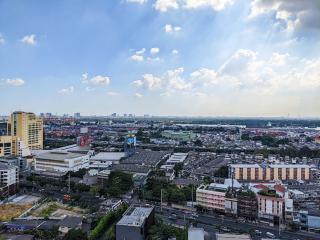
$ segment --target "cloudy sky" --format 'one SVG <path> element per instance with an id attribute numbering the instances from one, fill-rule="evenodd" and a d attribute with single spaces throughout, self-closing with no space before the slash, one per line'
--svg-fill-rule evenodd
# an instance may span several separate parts
<path id="1" fill-rule="evenodd" d="M 57 0 L 53 1 L 31 0 L 0 0 L 0 116 L 18 110 L 41 112 L 66 113 L 80 112 L 84 115 L 106 115 L 114 112 L 139 114 L 199 116 L 260 116 L 320 117 L 320 0 L 314 0 L 111 0 Z"/>

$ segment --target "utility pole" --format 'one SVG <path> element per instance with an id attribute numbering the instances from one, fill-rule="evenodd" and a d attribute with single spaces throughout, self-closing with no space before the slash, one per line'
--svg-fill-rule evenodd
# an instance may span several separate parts
<path id="1" fill-rule="evenodd" d="M 68 181 L 68 193 L 70 194 L 71 187 L 70 184 L 71 186 L 70 182 L 71 184 L 70 176 L 70 172 L 69 170 Z"/>
<path id="2" fill-rule="evenodd" d="M 194 202 L 193 197 L 193 192 L 194 188 L 193 190 L 194 186 L 193 184 L 192 186 L 192 202 L 191 206 L 193 207 L 193 200 Z"/>
<path id="3" fill-rule="evenodd" d="M 161 190 L 161 213 L 162 211 L 162 188 Z"/>
<path id="4" fill-rule="evenodd" d="M 278 234 L 280 238 L 281 235 L 281 217 L 279 217 L 279 227 L 278 232 L 279 230 Z"/>

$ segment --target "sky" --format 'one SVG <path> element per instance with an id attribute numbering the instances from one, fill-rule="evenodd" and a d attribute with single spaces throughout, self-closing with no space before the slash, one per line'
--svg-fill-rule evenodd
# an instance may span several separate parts
<path id="1" fill-rule="evenodd" d="M 33 0 L 0 0 L 0 115 L 5 115 L 17 110 L 31 111 L 36 113 L 47 112 L 62 114 L 79 112 L 83 115 L 101 115 L 131 113 L 138 115 L 148 114 L 153 115 L 227 117 L 320 117 L 320 0 L 110 0 L 57 0 L 53 1 Z"/>

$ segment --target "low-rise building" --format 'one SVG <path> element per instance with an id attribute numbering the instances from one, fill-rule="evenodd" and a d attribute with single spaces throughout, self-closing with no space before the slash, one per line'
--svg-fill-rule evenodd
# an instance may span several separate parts
<path id="1" fill-rule="evenodd" d="M 116 225 L 116 240 L 124 240 L 129 239 L 142 240 L 146 239 L 149 228 L 154 224 L 154 215 L 155 215 L 153 207 L 133 207 L 128 209 L 124 215 Z"/>
<path id="2" fill-rule="evenodd" d="M 63 151 L 48 151 L 50 152 L 41 153 L 35 157 L 35 170 L 37 171 L 60 172 L 77 171 L 80 169 L 89 167 L 89 155 L 85 154 L 78 153 L 74 153 Z"/>
<path id="3" fill-rule="evenodd" d="M 229 176 L 234 175 L 234 178 L 241 181 L 264 181 L 285 180 L 310 180 L 310 166 L 302 164 L 231 164 L 229 167 Z"/>
<path id="4" fill-rule="evenodd" d="M 224 212 L 225 210 L 225 200 L 226 194 L 228 190 L 228 185 L 213 183 L 212 184 L 206 185 L 202 185 L 197 189 L 196 193 L 196 197 L 197 205 L 202 207 L 208 210 L 212 210 Z"/>
<path id="5" fill-rule="evenodd" d="M 107 168 L 114 164 L 119 164 L 121 159 L 127 156 L 125 152 L 101 152 L 95 155 L 90 158 L 90 168 L 100 169 Z"/>

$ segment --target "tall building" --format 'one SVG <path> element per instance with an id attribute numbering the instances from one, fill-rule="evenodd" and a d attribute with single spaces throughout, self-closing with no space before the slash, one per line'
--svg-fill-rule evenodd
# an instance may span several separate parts
<path id="1" fill-rule="evenodd" d="M 10 136 L 0 136 L 0 157 L 7 156 L 13 155 L 12 154 L 12 137 Z"/>
<path id="2" fill-rule="evenodd" d="M 10 132 L 12 137 L 17 139 L 15 141 L 22 141 L 25 146 L 31 150 L 36 150 L 43 149 L 43 120 L 35 115 L 34 113 L 21 112 L 15 112 L 11 115 L 8 126 L 10 127 Z M 18 150 L 13 148 L 13 154 L 18 155 Z"/>
<path id="3" fill-rule="evenodd" d="M 233 171 L 235 179 L 242 181 L 264 181 L 285 180 L 310 180 L 310 166 L 301 164 L 269 164 L 271 165 L 265 164 L 231 164 L 229 167 L 229 176 Z"/>

